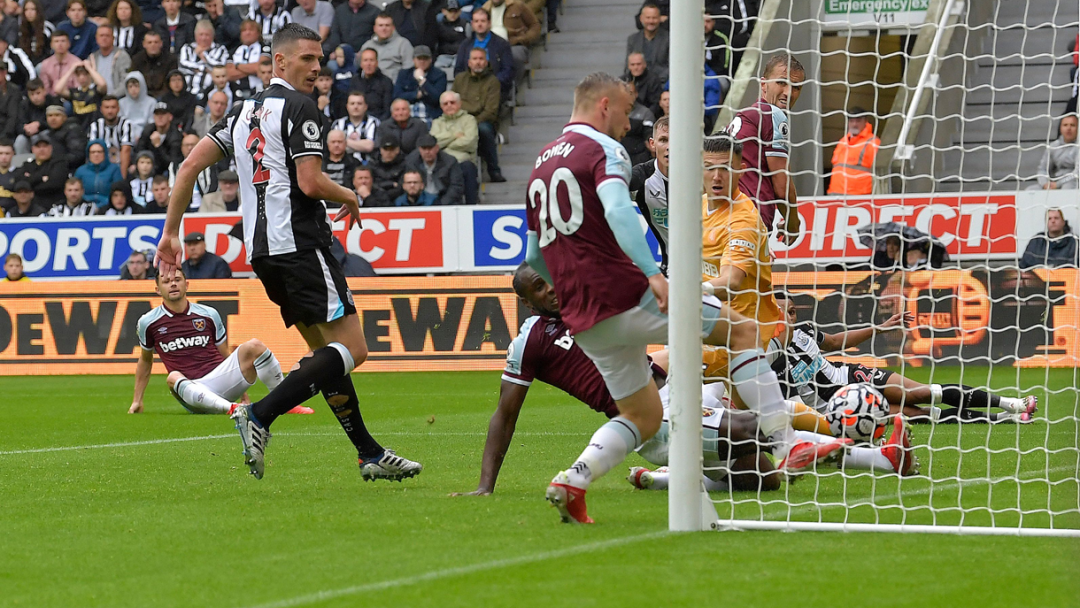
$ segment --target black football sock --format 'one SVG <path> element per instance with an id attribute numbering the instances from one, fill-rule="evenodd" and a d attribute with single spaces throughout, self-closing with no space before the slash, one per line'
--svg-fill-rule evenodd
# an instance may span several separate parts
<path id="1" fill-rule="evenodd" d="M 987 412 L 982 411 L 957 408 L 944 408 L 936 424 L 980 423 L 988 423 L 995 419 L 993 415 Z"/>
<path id="2" fill-rule="evenodd" d="M 281 383 L 264 398 L 252 405 L 252 412 L 257 420 L 267 428 L 280 416 L 314 396 L 325 386 L 331 382 L 344 377 L 345 367 L 341 352 L 332 346 L 328 346 L 319 349 L 301 359 L 297 369 L 284 378 Z"/>
<path id="3" fill-rule="evenodd" d="M 1000 396 L 989 393 L 983 390 L 964 385 L 952 384 L 943 384 L 942 389 L 942 403 L 964 410 L 971 408 L 977 408 L 1000 407 Z"/>
<path id="4" fill-rule="evenodd" d="M 322 388 L 322 394 L 349 438 L 357 449 L 360 458 L 368 458 L 382 454 L 384 449 L 370 434 L 366 428 L 359 407 L 358 398 L 350 376 L 342 376 L 324 384 Z"/>

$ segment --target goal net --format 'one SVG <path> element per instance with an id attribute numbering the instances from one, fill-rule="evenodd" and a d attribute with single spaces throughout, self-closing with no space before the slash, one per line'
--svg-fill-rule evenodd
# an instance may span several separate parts
<path id="1" fill-rule="evenodd" d="M 816 529 L 1080 536 L 1080 404 L 1080 270 L 1076 268 L 1080 207 L 1077 131 L 1075 117 L 1078 5 L 1075 0 L 992 1 L 988 0 L 762 0 L 756 18 L 742 1 L 711 3 L 713 31 L 703 33 L 700 3 L 671 3 L 670 205 L 671 367 L 670 525 L 672 529 Z M 797 430 L 745 438 L 762 458 L 737 458 L 723 447 L 740 445 L 732 412 L 726 438 L 702 423 L 701 281 L 711 278 L 702 265 L 703 117 L 711 135 L 727 135 L 743 143 L 744 164 L 779 191 L 789 179 L 798 194 L 799 231 L 792 241 L 769 240 L 773 293 L 756 294 L 761 301 L 777 297 L 784 323 L 761 323 L 763 304 L 723 303 L 750 318 L 785 394 L 787 419 Z M 780 93 L 792 107 L 760 110 L 756 129 L 747 129 L 747 109 L 763 98 L 776 105 L 778 93 L 762 89 L 763 70 L 771 58 L 786 52 L 789 83 L 802 87 Z M 847 436 L 854 441 L 796 474 L 762 473 L 790 454 L 791 438 L 827 445 Z M 905 450 L 894 414 L 884 415 L 872 391 L 840 388 L 851 384 L 876 387 L 910 431 L 912 447 Z M 736 396 L 725 369 L 711 378 L 707 359 L 703 381 L 724 381 L 728 398 Z M 728 297 L 754 290 L 747 281 L 717 292 Z M 721 105 L 704 106 L 720 90 Z"/>

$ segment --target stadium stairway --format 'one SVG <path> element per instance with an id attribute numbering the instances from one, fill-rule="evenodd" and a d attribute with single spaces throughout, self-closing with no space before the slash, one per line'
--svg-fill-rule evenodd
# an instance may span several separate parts
<path id="1" fill-rule="evenodd" d="M 1029 0 L 1025 2 L 998 2 L 992 24 L 986 36 L 982 55 L 968 66 L 963 114 L 950 148 L 942 154 L 937 191 L 1015 191 L 1033 184 L 1047 142 L 1057 138 L 1057 120 L 1070 96 L 1069 70 L 1073 63 L 1067 45 L 1078 36 L 1075 24 L 1078 19 L 1078 3 L 1059 0 Z"/>
<path id="2" fill-rule="evenodd" d="M 547 51 L 543 51 L 541 67 L 532 70 L 531 87 L 523 85 L 519 91 L 519 104 L 515 111 L 514 123 L 505 130 L 508 141 L 501 146 L 499 160 L 506 183 L 488 183 L 484 185 L 482 203 L 487 204 L 523 204 L 529 176 L 538 151 L 558 136 L 570 116 L 574 85 L 590 72 L 603 71 L 619 75 L 623 73 L 626 38 L 635 31 L 634 18 L 641 3 L 637 0 L 615 0 L 600 2 L 593 0 L 569 0 L 558 20 L 559 32 L 548 35 Z"/>

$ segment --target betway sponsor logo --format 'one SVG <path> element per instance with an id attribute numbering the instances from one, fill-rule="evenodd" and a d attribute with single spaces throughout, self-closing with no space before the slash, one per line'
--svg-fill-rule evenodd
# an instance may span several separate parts
<path id="1" fill-rule="evenodd" d="M 180 337 L 166 343 L 160 345 L 163 352 L 169 352 L 190 347 L 206 347 L 209 343 L 209 337 L 204 335 L 190 337 Z"/>

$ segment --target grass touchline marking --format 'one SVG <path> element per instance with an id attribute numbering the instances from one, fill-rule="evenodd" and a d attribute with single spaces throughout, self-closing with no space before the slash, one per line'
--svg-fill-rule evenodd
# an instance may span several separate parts
<path id="1" fill-rule="evenodd" d="M 259 605 L 253 608 L 290 608 L 366 592 L 383 590 L 485 571 L 511 567 L 586 553 L 657 538 L 671 534 L 668 530 L 583 544 L 568 548 L 515 557 L 432 571 L 422 574 L 373 583 L 317 592 Z"/>
<path id="2" fill-rule="evenodd" d="M 7 455 L 32 454 L 97 449 L 128 447 L 209 440 L 228 438 L 235 438 L 237 433 L 226 434 L 150 440 L 74 446 L 67 446 L 4 451 L 0 451 L 0 456 Z"/>

